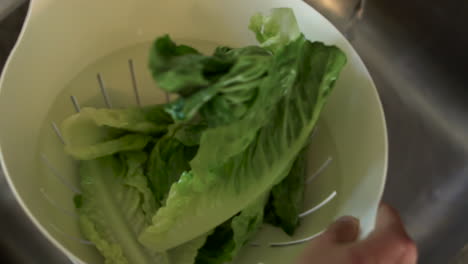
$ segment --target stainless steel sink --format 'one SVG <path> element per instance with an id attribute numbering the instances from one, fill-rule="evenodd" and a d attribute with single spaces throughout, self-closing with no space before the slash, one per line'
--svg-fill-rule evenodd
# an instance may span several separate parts
<path id="1" fill-rule="evenodd" d="M 0 21 L 2 20 L 7 16 L 15 9 L 26 1 L 27 0 L 2 0 L 0 3 Z"/>
<path id="2" fill-rule="evenodd" d="M 468 70 L 468 30 L 465 23 L 468 13 L 468 2 L 452 0 L 441 1 L 433 0 L 305 0 L 326 16 L 346 35 L 365 61 L 378 87 L 386 112 L 390 141 L 390 170 L 384 199 L 398 208 L 409 231 L 418 244 L 421 256 L 420 263 L 427 264 L 449 263 L 468 242 L 468 227 L 466 223 L 468 204 L 468 103 Z M 3 216 L 0 221 L 0 263 L 67 263 L 66 259 L 39 234 L 18 206 L 2 177 L 0 183 L 0 211 Z M 23 7 L 0 24 L 0 55 L 8 51 L 16 37 L 27 8 Z"/>
<path id="3" fill-rule="evenodd" d="M 468 226 L 465 221 L 468 214 L 468 112 L 468 82 L 466 78 L 468 66 L 468 32 L 465 21 L 468 16 L 468 2 L 451 0 L 444 1 L 428 0 L 375 0 L 361 1 L 339 0 L 310 0 L 308 1 L 324 14 L 347 35 L 366 63 L 378 87 L 385 109 L 389 131 L 390 149 L 390 170 L 384 199 L 398 208 L 409 231 L 418 244 L 421 256 L 420 263 L 436 264 L 448 263 L 468 241 Z"/>

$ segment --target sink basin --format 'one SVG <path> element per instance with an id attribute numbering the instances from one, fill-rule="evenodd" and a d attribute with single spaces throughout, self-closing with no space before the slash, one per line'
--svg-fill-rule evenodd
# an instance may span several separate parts
<path id="1" fill-rule="evenodd" d="M 416 241 L 420 250 L 420 263 L 429 264 L 449 263 L 459 250 L 468 243 L 468 227 L 466 223 L 468 201 L 468 106 L 466 102 L 468 98 L 467 81 L 465 76 L 468 62 L 468 36 L 464 21 L 468 13 L 468 1 L 457 1 L 415 0 L 411 1 L 395 0 L 352 1 L 340 0 L 307 0 L 324 14 L 341 30 L 346 34 L 368 67 L 379 90 L 386 114 L 389 133 L 390 149 L 390 167 L 384 200 L 398 208 L 411 235 Z M 352 4 L 356 8 L 348 8 Z"/>
<path id="2" fill-rule="evenodd" d="M 0 21 L 2 20 L 12 12 L 12 11 L 25 2 L 25 0 L 2 0 L 0 3 Z"/>
<path id="3" fill-rule="evenodd" d="M 411 235 L 416 241 L 420 250 L 420 263 L 429 264 L 449 263 L 457 254 L 468 242 L 468 228 L 466 222 L 468 203 L 468 107 L 468 90 L 465 78 L 468 61 L 468 36 L 465 23 L 468 12 L 468 2 L 451 0 L 444 1 L 428 0 L 405 1 L 401 0 L 306 0 L 335 24 L 348 38 L 360 54 L 370 70 L 381 96 L 387 117 L 390 143 L 390 168 L 384 200 L 398 208 Z M 68 263 L 65 257 L 44 238 L 26 217 L 13 197 L 4 179 L 0 175 L 0 211 L 3 215 L 0 226 L 0 259 L 5 263 Z M 27 7 L 24 5 L 0 23 L 0 65 L 2 65 L 19 32 Z"/>

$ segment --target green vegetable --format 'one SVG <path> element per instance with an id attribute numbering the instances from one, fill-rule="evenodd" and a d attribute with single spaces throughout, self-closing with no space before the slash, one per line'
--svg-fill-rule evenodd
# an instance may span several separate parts
<path id="1" fill-rule="evenodd" d="M 202 133 L 207 129 L 207 125 L 204 123 L 198 123 L 196 124 L 185 124 L 177 128 L 174 137 L 186 146 L 198 146 L 200 143 Z"/>
<path id="2" fill-rule="evenodd" d="M 195 264 L 213 264 L 224 263 L 228 262 L 232 260 L 232 254 L 236 247 L 235 242 L 233 238 L 232 219 L 230 219 L 222 224 L 216 227 L 213 234 L 208 237 L 206 243 L 200 249 L 196 257 Z"/>
<path id="3" fill-rule="evenodd" d="M 144 212 L 147 223 L 151 223 L 152 217 L 156 211 L 158 207 L 157 201 L 153 198 L 153 193 L 149 187 L 149 183 L 147 177 L 144 173 L 144 167 L 146 163 L 148 158 L 146 153 L 141 151 L 134 151 L 132 152 L 124 152 L 120 154 L 121 162 L 127 163 L 127 172 L 126 177 L 124 182 L 127 186 L 132 187 L 139 191 L 142 197 L 141 208 Z"/>
<path id="4" fill-rule="evenodd" d="M 82 207 L 82 200 L 83 198 L 81 194 L 76 194 L 78 195 L 74 195 L 73 200 L 75 207 L 76 208 L 78 209 Z"/>
<path id="5" fill-rule="evenodd" d="M 299 224 L 299 215 L 303 209 L 304 191 L 306 172 L 307 153 L 305 149 L 298 157 L 286 178 L 272 189 L 268 204 L 265 209 L 265 221 L 269 223 L 282 228 L 288 235 L 293 235 Z"/>
<path id="6" fill-rule="evenodd" d="M 305 168 L 305 149 L 312 131 L 339 75 L 346 62 L 346 57 L 338 48 L 308 41 L 300 32 L 292 9 L 274 9 L 270 16 L 258 14 L 252 18 L 250 25 L 261 45 L 240 48 L 218 47 L 211 56 L 204 55 L 191 47 L 174 43 L 167 35 L 156 40 L 150 52 L 150 67 L 153 77 L 162 89 L 178 95 L 178 99 L 165 105 L 125 109 L 100 109 L 86 108 L 65 120 L 61 126 L 66 151 L 80 162 L 79 171 L 82 193 L 73 198 L 79 214 L 79 223 L 85 238 L 92 242 L 104 257 L 107 264 L 150 264 L 221 264 L 232 261 L 257 231 L 264 220 L 282 228 L 291 235 L 299 224 L 298 216 L 303 203 Z"/>
<path id="7" fill-rule="evenodd" d="M 202 235 L 202 236 L 179 246 L 167 252 L 170 260 L 170 264 L 194 264 L 198 254 L 199 250 L 205 243 L 207 239 L 208 235 Z"/>
<path id="8" fill-rule="evenodd" d="M 156 136 L 164 134 L 167 130 L 168 126 L 172 123 L 172 119 L 166 114 L 161 106 L 151 106 L 153 107 L 121 109 L 105 109 L 83 108 L 80 113 L 71 116 L 62 123 L 61 131 L 65 142 L 65 151 L 76 159 L 81 160 L 89 160 L 117 153 L 122 151 L 139 150 L 145 147 L 151 140 L 151 136 Z"/>
<path id="9" fill-rule="evenodd" d="M 158 253 L 144 248 L 137 240 L 137 235 L 148 225 L 148 221 L 155 210 L 145 177 L 141 174 L 142 170 L 141 164 L 135 164 L 132 156 L 141 154 L 127 154 L 127 164 L 117 157 L 109 156 L 95 160 L 81 161 L 80 166 L 81 188 L 83 193 L 82 204 L 79 210 L 79 217 L 81 229 L 85 237 L 93 243 L 105 258 L 108 264 L 154 263 L 161 264 L 168 263 L 166 253 Z"/>
<path id="10" fill-rule="evenodd" d="M 167 34 L 155 41 L 150 53 L 150 67 L 153 77 L 161 88 L 171 92 L 177 92 L 184 95 L 189 95 L 200 88 L 208 85 L 219 76 L 222 75 L 229 70 L 231 63 L 227 57 L 221 58 L 217 56 L 210 57 L 203 55 L 195 49 L 184 45 L 176 45 Z"/>
<path id="11" fill-rule="evenodd" d="M 182 89 L 182 97 L 170 104 L 166 108 L 167 112 L 176 120 L 181 121 L 190 120 L 200 111 L 207 122 L 213 126 L 219 123 L 223 124 L 241 118 L 248 108 L 255 96 L 260 85 L 270 66 L 271 54 L 267 51 L 259 47 L 251 46 L 239 49 L 220 48 L 216 50 L 213 56 L 209 57 L 203 57 L 208 61 L 223 61 L 227 68 L 223 72 L 224 74 L 210 81 L 198 85 L 198 90 L 189 97 L 185 96 L 187 88 Z M 164 71 L 158 71 L 153 69 L 153 76 L 156 81 L 171 72 L 176 76 L 180 70 L 178 66 Z M 198 80 L 199 76 L 185 75 L 183 79 L 179 79 L 181 87 L 190 87 Z M 181 56 L 177 59 L 192 60 L 194 64 L 198 61 L 199 57 L 187 56 Z M 175 91 L 165 85 L 161 84 L 159 85 L 169 92 Z M 171 40 L 162 37 L 155 42 L 158 43 L 162 41 L 167 42 Z M 157 50 L 152 53 L 159 54 L 163 54 L 164 50 Z M 155 45 L 153 49 L 157 49 L 159 45 Z M 220 104 L 224 104 L 224 108 L 219 107 Z M 172 46 L 177 46 L 172 41 Z M 186 69 L 188 72 L 192 69 Z"/>
<path id="12" fill-rule="evenodd" d="M 243 118 L 222 126 L 212 128 L 205 131 L 202 136 L 199 150 L 196 157 L 191 162 L 192 170 L 197 176 L 194 187 L 197 191 L 202 191 L 210 186 L 212 181 L 221 176 L 217 170 L 222 169 L 229 160 L 234 158 L 236 155 L 240 155 L 239 159 L 247 159 L 242 156 L 257 137 L 259 130 L 271 121 L 271 115 L 276 105 L 292 87 L 297 77 L 297 65 L 300 60 L 298 50 L 302 44 L 297 42 L 274 57 L 268 73 L 268 78 L 264 79 L 255 100 L 253 104 Z M 227 171 L 228 175 L 237 171 Z"/>
<path id="13" fill-rule="evenodd" d="M 177 182 L 184 171 L 190 170 L 189 162 L 195 155 L 198 148 L 197 146 L 187 146 L 185 145 L 177 139 L 169 135 L 167 135 L 159 140 L 152 151 L 148 165 L 148 179 L 150 180 L 156 201 L 163 204 L 169 192 L 169 190 L 173 183 Z"/>
<path id="14" fill-rule="evenodd" d="M 216 228 L 213 234 L 209 236 L 206 243 L 200 250 L 195 263 L 198 264 L 221 264 L 232 261 L 238 254 L 241 249 L 258 230 L 263 220 L 263 212 L 267 196 L 263 194 L 262 198 L 252 204 L 244 210 L 238 215 L 230 219 Z"/>
<path id="15" fill-rule="evenodd" d="M 81 160 L 88 160 L 106 156 L 114 154 L 123 151 L 139 150 L 144 148 L 151 140 L 152 138 L 149 136 L 137 134 L 128 134 L 113 140 L 109 140 L 104 142 L 90 145 L 80 146 L 66 145 L 65 147 L 66 151 L 76 159 Z"/>
<path id="16" fill-rule="evenodd" d="M 259 13 L 253 16 L 249 27 L 256 35 L 257 39 L 262 47 L 266 48 L 274 52 L 278 52 L 283 47 L 297 39 L 301 34 L 297 21 L 292 9 L 288 8 L 276 8 L 272 10 L 271 15 L 263 15 Z"/>
<path id="17" fill-rule="evenodd" d="M 139 239 L 147 247 L 163 251 L 177 246 L 213 229 L 246 207 L 250 202 L 269 190 L 286 176 L 284 172 L 289 170 L 300 151 L 304 147 L 337 78 L 346 61 L 346 57 L 338 48 L 308 41 L 301 35 L 298 39 L 281 49 L 275 56 L 267 78 L 262 83 L 255 101 L 244 118 L 227 125 L 208 129 L 203 133 L 198 153 L 191 162 L 192 172 L 183 174 L 178 182 L 172 185 L 165 207 L 158 210 L 153 219 L 153 224 L 142 232 Z"/>
<path id="18" fill-rule="evenodd" d="M 219 80 L 214 86 L 217 90 L 217 95 L 211 101 L 207 102 L 201 110 L 201 114 L 211 127 L 227 124 L 240 119 L 244 117 L 254 102 L 262 83 L 266 77 L 273 57 L 263 49 L 256 47 L 248 47 L 241 49 L 231 51 L 237 54 L 236 62 L 228 73 Z"/>

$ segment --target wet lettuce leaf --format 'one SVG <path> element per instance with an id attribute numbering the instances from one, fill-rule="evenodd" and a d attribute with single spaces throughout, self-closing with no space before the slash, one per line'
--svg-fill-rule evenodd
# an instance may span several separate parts
<path id="1" fill-rule="evenodd" d="M 194 263 L 199 264 L 213 264 L 224 263 L 228 262 L 232 260 L 232 253 L 236 247 L 235 242 L 233 238 L 234 234 L 231 224 L 232 224 L 232 219 L 229 220 L 216 227 L 213 233 L 209 236 L 204 244 L 199 250 Z"/>
<path id="2" fill-rule="evenodd" d="M 195 123 L 191 124 L 189 123 L 181 125 L 175 129 L 174 137 L 186 146 L 198 146 L 200 143 L 202 133 L 208 128 L 206 123 L 204 122 L 197 122 L 199 123 Z"/>
<path id="3" fill-rule="evenodd" d="M 200 249 L 196 259 L 196 264 L 221 264 L 232 261 L 238 254 L 244 245 L 255 235 L 262 223 L 264 214 L 264 209 L 268 195 L 263 195 L 263 196 L 241 212 L 241 213 L 218 226 L 213 233 L 208 238 L 206 242 L 201 249 Z"/>
<path id="4" fill-rule="evenodd" d="M 127 170 L 126 177 L 124 182 L 127 186 L 132 187 L 139 191 L 141 195 L 141 208 L 144 212 L 146 221 L 150 223 L 154 214 L 159 207 L 153 196 L 147 176 L 144 172 L 144 168 L 146 163 L 148 159 L 148 155 L 142 151 L 133 151 L 129 152 L 124 152 L 120 153 L 120 161 L 127 165 Z"/>
<path id="5" fill-rule="evenodd" d="M 289 235 L 293 235 L 300 223 L 299 214 L 302 213 L 303 208 L 306 173 L 307 151 L 303 150 L 294 163 L 286 178 L 278 184 L 272 188 L 268 203 L 265 209 L 265 222 L 281 228 Z"/>
<path id="6" fill-rule="evenodd" d="M 127 153 L 123 157 L 109 156 L 98 159 L 80 162 L 79 172 L 80 176 L 82 195 L 81 206 L 78 211 L 80 227 L 86 239 L 92 242 L 105 258 L 105 263 L 112 264 L 148 263 L 159 264 L 169 264 L 166 253 L 159 253 L 145 248 L 137 240 L 138 235 L 149 223 L 156 209 L 146 178 L 143 174 L 142 163 L 146 160 L 145 153 Z"/>
<path id="7" fill-rule="evenodd" d="M 228 71 L 232 64 L 231 59 L 226 56 L 217 56 L 222 54 L 221 52 L 211 56 L 205 56 L 195 49 L 185 45 L 178 45 L 167 35 L 157 39 L 154 43 L 150 51 L 149 67 L 153 77 L 161 88 L 169 92 L 176 92 L 182 95 L 189 95 L 201 88 L 205 87 Z"/>
<path id="8" fill-rule="evenodd" d="M 277 52 L 282 48 L 297 39 L 301 34 L 297 21 L 292 9 L 288 8 L 276 8 L 271 11 L 271 14 L 266 15 L 259 13 L 254 15 L 251 19 L 249 27 L 256 35 L 256 37 L 261 46 L 273 52 Z"/>
<path id="9" fill-rule="evenodd" d="M 101 143 L 97 143 L 88 145 L 66 145 L 65 147 L 66 151 L 76 159 L 81 160 L 89 160 L 98 158 L 118 153 L 124 151 L 140 150 L 144 148 L 153 138 L 150 136 L 139 134 L 128 134 L 111 140 L 105 141 Z"/>
<path id="10" fill-rule="evenodd" d="M 170 264 L 194 264 L 198 254 L 199 250 L 205 243 L 207 239 L 209 234 L 205 234 L 193 240 L 183 244 L 182 245 L 168 251 L 169 261 L 170 259 Z"/>
<path id="11" fill-rule="evenodd" d="M 183 172 L 190 170 L 189 162 L 195 155 L 198 149 L 198 146 L 188 146 L 184 144 L 176 138 L 168 134 L 160 139 L 152 150 L 148 164 L 148 170 L 147 175 L 152 187 L 156 201 L 160 204 L 164 204 L 172 184 L 178 181 Z"/>
<path id="12" fill-rule="evenodd" d="M 167 106 L 166 111 L 171 114 L 173 119 L 179 121 L 191 120 L 194 116 L 200 112 L 208 124 L 212 126 L 229 122 L 241 118 L 253 101 L 257 93 L 257 90 L 265 77 L 270 66 L 269 64 L 272 58 L 271 53 L 262 48 L 254 46 L 249 46 L 241 49 L 219 48 L 215 51 L 214 55 L 206 58 L 210 60 L 224 60 L 229 66 L 222 76 L 205 83 L 204 85 L 199 85 L 200 89 L 188 97 L 178 93 L 183 96 Z M 153 76 L 157 81 L 159 74 L 153 73 Z M 165 89 L 169 92 L 174 92 L 170 89 Z M 172 71 L 178 71 L 177 67 Z"/>
<path id="13" fill-rule="evenodd" d="M 150 67 L 153 77 L 161 88 L 180 97 L 167 105 L 125 109 L 100 109 L 86 108 L 65 120 L 61 126 L 67 152 L 80 162 L 79 170 L 82 193 L 74 199 L 79 215 L 81 229 L 86 239 L 90 240 L 105 258 L 106 263 L 205 264 L 219 264 L 232 261 L 265 220 L 292 234 L 299 223 L 298 216 L 302 204 L 305 161 L 302 152 L 339 75 L 346 62 L 346 56 L 336 47 L 308 41 L 300 32 L 292 9 L 274 9 L 271 15 L 254 15 L 250 25 L 261 45 L 241 48 L 219 47 L 209 57 L 191 47 L 177 44 L 166 35 L 156 40 L 150 52 Z"/>
<path id="14" fill-rule="evenodd" d="M 202 135 L 199 149 L 196 156 L 190 163 L 192 170 L 182 175 L 178 182 L 173 183 L 165 206 L 159 209 L 153 219 L 153 224 L 142 232 L 139 239 L 147 247 L 163 251 L 172 248 L 206 233 L 244 209 L 251 202 L 283 180 L 284 172 L 290 169 L 299 153 L 303 149 L 338 76 L 346 61 L 346 57 L 338 48 L 308 41 L 301 35 L 298 39 L 285 46 L 276 53 L 269 69 L 267 78 L 263 80 L 253 103 L 242 119 L 230 123 L 205 130 Z"/>
<path id="15" fill-rule="evenodd" d="M 152 139 L 152 137 L 158 137 L 166 133 L 169 125 L 173 123 L 172 119 L 164 110 L 162 106 L 155 106 L 140 108 L 118 109 L 106 109 L 84 108 L 79 113 L 75 114 L 64 120 L 61 126 L 61 130 L 65 144 L 65 151 L 77 160 L 89 160 L 114 154 L 122 151 L 139 150 L 144 148 Z"/>

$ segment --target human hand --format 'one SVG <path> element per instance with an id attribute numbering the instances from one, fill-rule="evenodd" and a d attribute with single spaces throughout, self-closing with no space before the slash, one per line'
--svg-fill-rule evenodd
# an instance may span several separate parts
<path id="1" fill-rule="evenodd" d="M 406 232 L 402 222 L 396 210 L 383 203 L 379 208 L 375 230 L 370 234 L 368 238 L 362 241 L 357 241 L 360 232 L 358 219 L 351 217 L 343 217 L 330 226 L 326 232 L 311 242 L 298 263 L 301 264 L 416 264 L 417 260 L 417 248 Z"/>

